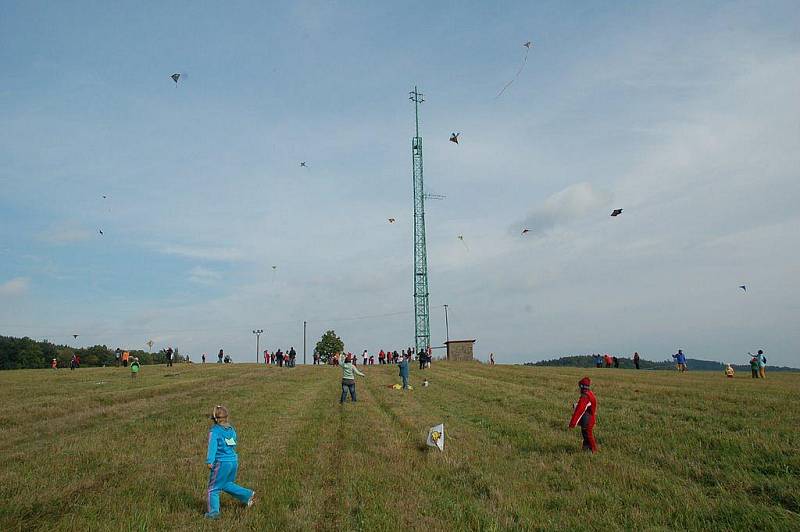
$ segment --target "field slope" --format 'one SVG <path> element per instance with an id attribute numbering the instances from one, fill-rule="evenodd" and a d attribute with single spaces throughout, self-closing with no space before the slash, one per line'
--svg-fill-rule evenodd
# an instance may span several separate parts
<path id="1" fill-rule="evenodd" d="M 359 403 L 338 405 L 340 371 L 327 367 L 276 368 L 251 365 L 146 366 L 134 381 L 124 369 L 26 370 L 0 373 L 0 530 L 142 530 L 146 529 L 225 530 L 572 529 L 800 529 L 800 416 L 799 374 L 773 374 L 764 382 L 741 375 L 730 381 L 715 373 L 637 372 L 630 370 L 520 367 L 441 363 L 425 373 L 432 385 L 420 387 L 421 373 L 412 370 L 413 391 L 403 392 L 386 387 L 397 380 L 395 367 L 372 366 L 358 383 Z M 260 499 L 254 509 L 244 510 L 223 495 L 222 520 L 208 523 L 202 518 L 207 471 L 204 462 L 209 410 L 217 403 L 227 404 L 240 437 L 240 483 L 255 489 Z M 592 378 L 601 408 L 596 431 L 601 453 L 593 456 L 580 452 L 580 433 L 565 428 L 576 393 L 576 381 L 586 373 Z M 427 428 L 444 421 L 448 440 L 443 453 L 424 447 Z"/>

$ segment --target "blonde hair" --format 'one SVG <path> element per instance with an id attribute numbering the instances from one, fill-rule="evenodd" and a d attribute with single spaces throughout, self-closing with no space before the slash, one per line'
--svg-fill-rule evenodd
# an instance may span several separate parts
<path id="1" fill-rule="evenodd" d="M 218 424 L 224 425 L 228 425 L 228 419 L 229 415 L 228 410 L 225 406 L 221 405 L 217 405 L 212 409 L 212 413 L 211 417 L 214 422 Z"/>

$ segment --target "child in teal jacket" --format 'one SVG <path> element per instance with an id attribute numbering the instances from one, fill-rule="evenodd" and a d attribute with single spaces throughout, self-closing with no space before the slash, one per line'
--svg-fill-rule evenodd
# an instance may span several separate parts
<path id="1" fill-rule="evenodd" d="M 254 504 L 255 492 L 236 484 L 235 480 L 238 467 L 238 457 L 236 451 L 238 440 L 235 429 L 228 422 L 228 411 L 224 406 L 218 405 L 213 409 L 211 418 L 214 423 L 209 432 L 208 447 L 206 462 L 210 472 L 207 494 L 207 509 L 206 518 L 215 519 L 219 518 L 219 500 L 220 490 L 228 493 L 249 507 Z"/>

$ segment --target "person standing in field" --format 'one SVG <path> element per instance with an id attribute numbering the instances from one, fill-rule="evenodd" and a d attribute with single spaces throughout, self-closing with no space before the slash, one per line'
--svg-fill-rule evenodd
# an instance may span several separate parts
<path id="1" fill-rule="evenodd" d="M 734 378 L 735 369 L 729 364 L 728 363 L 725 369 L 725 373 L 727 378 Z"/>
<path id="2" fill-rule="evenodd" d="M 201 359 L 202 357 L 202 363 L 205 364 L 206 362 L 206 355 L 207 354 L 203 353 Z"/>
<path id="3" fill-rule="evenodd" d="M 676 362 L 676 366 L 679 372 L 683 372 L 687 371 L 686 360 L 685 355 L 680 348 L 677 353 L 672 356 Z"/>
<path id="4" fill-rule="evenodd" d="M 753 378 L 756 379 L 758 378 L 758 357 L 754 356 L 750 358 L 750 372 Z"/>
<path id="5" fill-rule="evenodd" d="M 78 366 L 77 359 L 77 355 L 73 354 L 70 361 L 70 368 L 71 370 L 75 370 Z"/>
<path id="6" fill-rule="evenodd" d="M 292 346 L 288 354 L 289 367 L 295 368 L 296 355 L 296 352 L 293 346 Z"/>
<path id="7" fill-rule="evenodd" d="M 57 363 L 58 365 L 57 358 L 53 358 L 51 362 L 51 368 L 53 369 L 57 369 Z"/>
<path id="8" fill-rule="evenodd" d="M 636 370 L 640 369 L 640 357 L 638 353 L 639 352 L 635 352 L 633 358 L 634 365 Z"/>
<path id="9" fill-rule="evenodd" d="M 119 367 L 121 358 L 121 349 L 117 348 L 115 351 L 115 366 L 118 367 Z"/>
<path id="10" fill-rule="evenodd" d="M 362 358 L 363 364 L 365 367 L 368 363 L 368 351 L 366 349 L 363 351 Z"/>
<path id="11" fill-rule="evenodd" d="M 140 365 L 138 357 L 134 357 L 132 362 L 130 366 L 131 372 L 131 377 L 133 378 L 137 377 L 138 374 L 140 370 Z"/>
<path id="12" fill-rule="evenodd" d="M 612 359 L 614 368 L 619 368 L 619 360 L 617 356 L 613 356 Z"/>
<path id="13" fill-rule="evenodd" d="M 335 355 L 336 359 L 341 361 L 342 375 L 342 389 L 341 393 L 340 404 L 342 404 L 346 401 L 348 390 L 352 403 L 357 401 L 356 395 L 355 380 L 355 374 L 365 377 L 365 374 L 359 371 L 356 366 L 352 364 L 352 356 L 348 354 L 345 358 L 340 352 L 339 354 Z"/>
<path id="14" fill-rule="evenodd" d="M 218 355 L 218 363 L 221 364 L 223 363 L 224 353 L 223 349 L 220 349 Z"/>
<path id="15" fill-rule="evenodd" d="M 606 353 L 604 356 L 605 367 L 608 368 L 610 368 L 612 364 L 612 360 L 609 354 Z"/>
<path id="16" fill-rule="evenodd" d="M 409 356 L 403 356 L 399 361 L 399 375 L 402 379 L 403 389 L 408 389 L 409 367 Z"/>
<path id="17" fill-rule="evenodd" d="M 128 351 L 124 351 L 122 355 L 123 367 L 128 367 L 130 357 L 130 353 Z"/>
<path id="18" fill-rule="evenodd" d="M 596 366 L 596 368 L 602 368 L 603 364 L 603 357 L 598 353 L 593 355 L 594 362 Z"/>
<path id="19" fill-rule="evenodd" d="M 580 425 L 583 439 L 583 449 L 586 451 L 597 452 L 597 446 L 593 434 L 597 411 L 597 400 L 593 393 L 590 389 L 591 381 L 588 377 L 584 377 L 579 382 L 580 397 L 578 402 L 574 406 L 574 411 L 569 424 L 570 429 Z"/>
<path id="20" fill-rule="evenodd" d="M 228 409 L 221 405 L 216 405 L 212 411 L 211 417 L 213 424 L 209 432 L 206 463 L 210 472 L 207 493 L 207 511 L 204 516 L 209 519 L 216 519 L 220 517 L 219 497 L 221 492 L 227 493 L 249 507 L 253 506 L 255 499 L 255 491 L 245 488 L 235 483 L 238 466 L 238 456 L 236 450 L 238 439 L 236 431 L 229 423 Z"/>
<path id="21" fill-rule="evenodd" d="M 495 361 L 494 358 L 493 353 L 490 353 L 490 366 L 494 366 L 495 365 Z"/>
<path id="22" fill-rule="evenodd" d="M 172 367 L 173 359 L 173 351 L 171 347 L 167 347 L 169 348 L 166 351 L 166 355 L 167 367 Z"/>
<path id="23" fill-rule="evenodd" d="M 264 360 L 265 365 L 269 365 L 270 359 L 269 351 L 268 350 L 264 350 L 263 354 Z"/>
<path id="24" fill-rule="evenodd" d="M 758 364 L 759 372 L 759 377 L 765 379 L 766 377 L 766 366 L 767 360 L 763 350 L 759 349 L 757 353 Z"/>

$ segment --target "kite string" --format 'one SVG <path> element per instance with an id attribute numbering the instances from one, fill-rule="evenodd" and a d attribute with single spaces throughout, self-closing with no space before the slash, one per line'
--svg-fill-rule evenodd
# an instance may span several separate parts
<path id="1" fill-rule="evenodd" d="M 521 65 L 515 75 L 501 90 L 495 97 L 494 99 L 498 98 L 504 93 L 506 89 L 518 79 L 526 65 L 528 56 L 530 49 L 526 47 L 526 50 L 524 54 L 523 61 Z"/>

